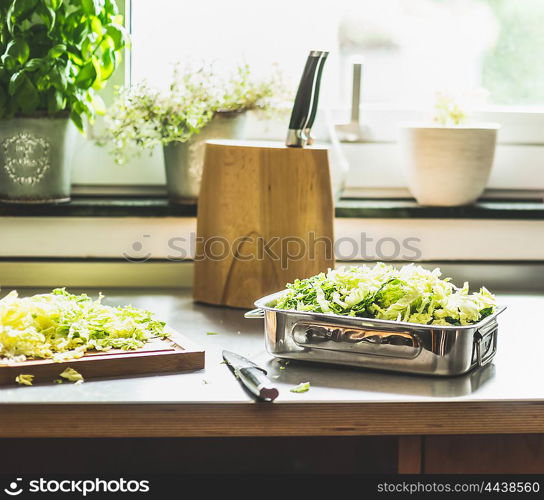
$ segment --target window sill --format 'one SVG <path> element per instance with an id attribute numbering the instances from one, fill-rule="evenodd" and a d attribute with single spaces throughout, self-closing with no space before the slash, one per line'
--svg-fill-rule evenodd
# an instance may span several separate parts
<path id="1" fill-rule="evenodd" d="M 55 205 L 13 204 L 0 204 L 0 217 L 11 217 L 15 216 L 28 217 L 115 217 L 196 217 L 196 204 L 170 204 L 166 198 L 162 197 L 107 197 L 85 196 L 74 196 L 69 203 Z"/>
<path id="2" fill-rule="evenodd" d="M 475 219 L 480 220 L 491 219 L 514 220 L 544 220 L 544 202 L 539 200 L 513 200 L 481 201 L 471 206 L 453 207 L 424 207 L 409 199 L 343 199 L 336 205 L 336 218 L 374 219 Z M 196 204 L 170 204 L 167 199 L 160 197 L 104 197 L 76 196 L 70 203 L 59 205 L 34 205 L 0 204 L 0 217 L 110 217 L 114 218 L 125 217 L 148 218 L 173 217 L 195 217 L 197 212 Z"/>
<path id="3" fill-rule="evenodd" d="M 510 200 L 480 201 L 473 205 L 456 207 L 432 207 L 420 206 L 412 199 L 397 199 L 393 200 L 381 199 L 343 199 L 336 205 L 336 218 L 357 218 L 428 219 L 499 219 L 522 220 L 544 220 L 544 203 L 540 200 L 524 200 L 514 201 Z"/>
<path id="4" fill-rule="evenodd" d="M 472 261 L 544 261 L 544 203 L 540 201 L 482 201 L 470 207 L 420 207 L 412 200 L 362 199 L 345 199 L 336 206 L 335 231 L 338 259 L 346 261 L 371 260 Z M 136 262 L 159 261 L 189 261 L 193 258 L 196 233 L 196 205 L 172 205 L 163 197 L 90 197 L 76 196 L 70 204 L 56 206 L 0 205 L 0 229 L 3 235 L 0 250 L 0 259 L 100 259 Z"/>

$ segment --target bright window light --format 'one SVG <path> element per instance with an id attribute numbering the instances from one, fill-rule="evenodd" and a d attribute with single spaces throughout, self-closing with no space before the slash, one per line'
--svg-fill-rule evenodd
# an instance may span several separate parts
<path id="1" fill-rule="evenodd" d="M 276 0 L 269 2 L 250 0 L 203 0 L 196 2 L 169 0 L 131 0 L 133 38 L 132 63 L 132 81 L 146 79 L 152 84 L 161 86 L 167 82 L 173 63 L 177 61 L 215 61 L 220 69 L 230 67 L 240 61 L 247 61 L 257 73 L 266 72 L 274 62 L 279 64 L 290 81 L 296 84 L 309 49 L 327 49 L 332 52 L 326 70 L 327 86 L 335 102 L 346 106 L 349 101 L 352 61 L 359 60 L 364 63 L 363 102 L 415 107 L 428 104 L 438 91 L 466 92 L 486 97 L 488 104 L 506 106 L 544 106 L 544 1 L 536 0 Z"/>

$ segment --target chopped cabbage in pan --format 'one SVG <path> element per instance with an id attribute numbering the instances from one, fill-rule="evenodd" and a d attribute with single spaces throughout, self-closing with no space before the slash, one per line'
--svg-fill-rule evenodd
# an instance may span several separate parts
<path id="1" fill-rule="evenodd" d="M 371 266 L 364 265 L 330 270 L 307 279 L 297 280 L 287 285 L 287 289 L 274 306 L 279 309 L 284 309 L 409 322 L 421 324 L 446 325 L 469 325 L 480 321 L 494 312 L 496 307 L 496 298 L 484 287 L 477 292 L 470 294 L 468 282 L 461 288 L 454 287 L 449 278 L 441 279 L 440 269 L 428 270 L 418 265 L 411 264 L 398 268 L 382 263 Z"/>

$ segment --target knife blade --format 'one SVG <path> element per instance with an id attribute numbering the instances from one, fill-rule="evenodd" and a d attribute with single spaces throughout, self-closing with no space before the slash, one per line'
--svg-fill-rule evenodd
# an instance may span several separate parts
<path id="1" fill-rule="evenodd" d="M 222 355 L 224 360 L 233 370 L 237 377 L 250 392 L 259 398 L 266 401 L 273 401 L 279 395 L 279 391 L 272 384 L 266 376 L 268 372 L 246 358 L 237 354 L 224 349 Z"/>
<path id="2" fill-rule="evenodd" d="M 286 142 L 286 146 L 291 147 L 305 147 L 310 139 L 310 131 L 316 116 L 319 96 L 320 83 L 323 69 L 328 52 L 312 50 L 308 56 L 302 75 L 296 95 L 290 120 Z"/>

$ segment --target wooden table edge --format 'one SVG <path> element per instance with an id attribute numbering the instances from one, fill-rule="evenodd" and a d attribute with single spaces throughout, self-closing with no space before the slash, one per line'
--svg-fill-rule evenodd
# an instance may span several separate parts
<path id="1" fill-rule="evenodd" d="M 544 401 L 509 402 L 411 403 L 318 403 L 271 404 L 263 403 L 189 403 L 171 404 L 142 403 L 114 404 L 109 403 L 87 404 L 0 404 L 0 438 L 79 437 L 205 437 L 280 436 L 419 435 L 544 433 Z"/>

